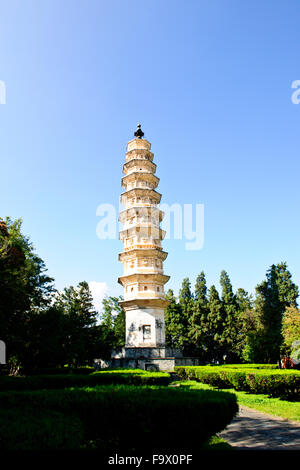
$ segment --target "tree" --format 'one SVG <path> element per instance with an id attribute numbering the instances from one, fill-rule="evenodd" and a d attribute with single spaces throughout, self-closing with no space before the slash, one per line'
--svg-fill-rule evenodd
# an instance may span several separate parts
<path id="1" fill-rule="evenodd" d="M 193 350 L 194 348 L 189 338 L 189 331 L 190 319 L 193 314 L 194 303 L 194 299 L 193 295 L 191 291 L 191 286 L 189 278 L 184 278 L 182 284 L 181 288 L 179 292 L 179 304 L 181 308 L 181 316 L 180 320 L 181 328 L 181 346 L 185 354 L 193 354 Z"/>
<path id="2" fill-rule="evenodd" d="M 181 348 L 184 344 L 184 337 L 185 339 L 184 330 L 184 324 L 182 321 L 182 310 L 181 306 L 177 301 L 172 290 L 169 289 L 165 297 L 169 301 L 169 305 L 165 311 L 165 322 L 166 342 L 167 346 L 173 348 Z"/>
<path id="3" fill-rule="evenodd" d="M 225 320 L 224 325 L 223 338 L 226 345 L 226 362 L 235 362 L 239 360 L 239 348 L 241 325 L 240 319 L 238 313 L 238 307 L 236 297 L 233 291 L 232 285 L 229 276 L 226 271 L 222 270 L 220 277 L 220 283 L 222 290 L 222 299 L 223 315 Z"/>
<path id="4" fill-rule="evenodd" d="M 125 312 L 119 303 L 124 297 L 111 297 L 104 298 L 102 302 L 103 306 L 103 312 L 101 316 L 101 324 L 103 332 L 103 340 L 107 345 L 108 350 L 116 349 L 124 347 L 125 343 Z"/>
<path id="5" fill-rule="evenodd" d="M 96 319 L 97 313 L 94 308 L 92 296 L 87 282 L 83 281 L 75 288 L 71 286 L 59 294 L 55 303 L 56 308 L 62 309 L 64 313 L 67 336 L 65 345 L 67 362 L 70 365 L 77 366 L 83 364 L 89 359 L 90 335 L 90 329 L 96 325 Z"/>
<path id="6" fill-rule="evenodd" d="M 208 316 L 209 324 L 209 331 L 211 340 L 210 353 L 210 361 L 214 362 L 223 363 L 223 359 L 226 352 L 226 339 L 224 335 L 224 331 L 226 323 L 226 318 L 224 314 L 224 309 L 217 290 L 213 284 L 209 291 L 209 312 Z"/>
<path id="7" fill-rule="evenodd" d="M 209 350 L 211 346 L 211 337 L 208 317 L 209 311 L 205 273 L 203 271 L 196 277 L 195 292 L 192 314 L 189 319 L 189 336 L 191 343 L 190 349 L 194 348 L 195 354 L 204 362 L 209 360 Z"/>
<path id="8" fill-rule="evenodd" d="M 22 220 L 18 219 L 14 221 L 8 218 L 4 221 L 0 218 L 0 313 L 1 339 L 6 341 L 8 357 L 13 356 L 24 365 L 33 361 L 30 348 L 34 340 L 35 332 L 33 326 L 36 315 L 48 308 L 50 304 L 52 295 L 55 291 L 52 278 L 48 277 L 44 261 L 35 254 L 34 248 L 28 237 L 24 236 L 21 231 Z"/>
<path id="9" fill-rule="evenodd" d="M 247 362 L 249 361 L 248 353 L 249 354 L 247 341 L 248 335 L 257 330 L 257 324 L 255 312 L 253 308 L 253 301 L 252 296 L 247 293 L 243 288 L 238 288 L 236 294 L 236 300 L 238 315 L 238 322 L 239 330 L 237 334 L 236 345 L 237 352 L 240 359 Z"/>
<path id="10" fill-rule="evenodd" d="M 287 307 L 297 306 L 298 288 L 292 281 L 291 273 L 288 271 L 286 263 L 280 263 L 270 267 L 266 274 L 266 280 L 259 284 L 256 288 L 257 295 L 255 303 L 255 307 L 258 317 L 260 326 L 259 331 L 259 337 L 260 341 L 253 346 L 256 357 L 260 359 L 264 359 L 264 362 L 271 363 L 280 362 L 280 349 L 283 341 L 282 330 L 282 321 L 283 315 Z"/>
<path id="11" fill-rule="evenodd" d="M 290 306 L 292 307 L 287 307 L 284 313 L 282 323 L 283 346 L 284 346 L 286 354 L 290 354 L 293 342 L 300 340 L 300 312 L 298 308 L 294 306 Z"/>

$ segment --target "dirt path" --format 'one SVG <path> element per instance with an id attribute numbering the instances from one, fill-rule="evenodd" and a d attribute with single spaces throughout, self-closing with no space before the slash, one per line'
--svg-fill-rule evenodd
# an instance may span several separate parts
<path id="1" fill-rule="evenodd" d="M 288 421 L 281 418 L 254 410 L 240 405 L 240 410 L 238 415 L 226 429 L 218 435 L 223 438 L 236 449 L 273 450 L 300 450 L 300 423 Z"/>

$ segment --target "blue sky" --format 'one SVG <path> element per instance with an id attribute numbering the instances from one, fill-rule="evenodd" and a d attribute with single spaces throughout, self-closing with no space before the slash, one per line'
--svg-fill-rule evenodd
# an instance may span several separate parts
<path id="1" fill-rule="evenodd" d="M 168 240 L 163 244 L 169 255 L 165 263 L 165 272 L 172 276 L 167 286 L 178 292 L 183 277 L 189 276 L 193 284 L 200 270 L 206 271 L 208 284 L 218 284 L 220 270 L 227 269 L 235 289 L 241 286 L 252 293 L 272 263 L 287 261 L 295 282 L 300 285 L 299 222 L 299 136 L 300 106 L 292 103 L 292 82 L 300 78 L 299 46 L 300 40 L 299 18 L 300 5 L 299 1 L 167 0 L 149 0 L 25 1 L 13 1 L 1 3 L 0 30 L 0 79 L 6 83 L 6 105 L 0 105 L 0 216 L 23 217 L 23 231 L 31 237 L 38 253 L 44 260 L 59 289 L 84 280 L 97 283 L 109 294 L 123 293 L 116 279 L 123 271 L 117 257 L 122 245 L 119 240 L 99 240 L 96 235 L 98 205 L 102 203 L 118 204 L 126 142 L 132 138 L 137 122 L 141 122 L 146 138 L 151 141 L 164 203 L 205 204 L 205 241 L 202 251 L 186 251 L 184 240 Z"/>

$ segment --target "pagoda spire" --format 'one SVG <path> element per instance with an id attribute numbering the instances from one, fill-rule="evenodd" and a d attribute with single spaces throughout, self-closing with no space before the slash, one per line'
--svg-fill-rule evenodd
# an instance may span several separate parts
<path id="1" fill-rule="evenodd" d="M 144 133 L 141 129 L 141 124 L 138 124 L 137 127 L 136 131 L 134 132 L 134 136 L 137 138 L 142 139 L 144 137 Z"/>

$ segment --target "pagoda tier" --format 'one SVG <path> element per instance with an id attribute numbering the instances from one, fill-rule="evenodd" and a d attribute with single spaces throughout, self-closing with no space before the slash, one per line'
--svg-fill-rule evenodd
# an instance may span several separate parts
<path id="1" fill-rule="evenodd" d="M 126 175 L 132 173 L 144 172 L 155 174 L 156 170 L 156 164 L 148 160 L 134 159 L 129 161 L 123 165 L 123 173 Z"/>
<path id="2" fill-rule="evenodd" d="M 145 188 L 138 188 L 136 187 L 124 192 L 120 197 L 120 202 L 126 206 L 126 208 L 135 205 L 147 206 L 152 205 L 156 205 L 160 203 L 161 198 L 161 194 L 157 192 L 153 189 Z"/>
<path id="3" fill-rule="evenodd" d="M 138 188 L 154 189 L 158 186 L 159 180 L 159 178 L 153 174 L 149 172 L 145 172 L 140 170 L 140 171 L 133 172 L 128 174 L 122 178 L 122 188 L 123 186 L 127 192 L 129 189 Z"/>
<path id="4" fill-rule="evenodd" d="M 141 222 L 147 222 L 152 219 L 154 223 L 157 224 L 162 221 L 165 213 L 155 206 L 148 206 L 144 207 L 138 206 L 133 206 L 119 213 L 119 221 L 124 224 L 131 224 Z"/>
<path id="5" fill-rule="evenodd" d="M 120 302 L 126 313 L 126 347 L 164 347 L 165 343 L 164 311 L 169 302 L 165 300 L 164 284 L 170 279 L 163 273 L 163 263 L 168 254 L 162 250 L 161 242 L 166 234 L 159 226 L 165 214 L 157 207 L 161 200 L 161 194 L 156 191 L 160 179 L 155 175 L 156 167 L 152 160 L 154 156 L 151 150 L 151 144 L 143 136 L 142 130 L 138 128 L 135 139 L 131 140 L 127 146 L 126 161 L 123 167 L 124 176 L 121 183 L 125 191 L 121 194 L 120 201 L 126 208 L 120 212 L 119 221 L 124 225 L 118 236 L 123 243 L 123 252 L 119 254 L 119 261 L 123 263 L 124 273 L 117 281 L 124 287 L 124 300 Z"/>

